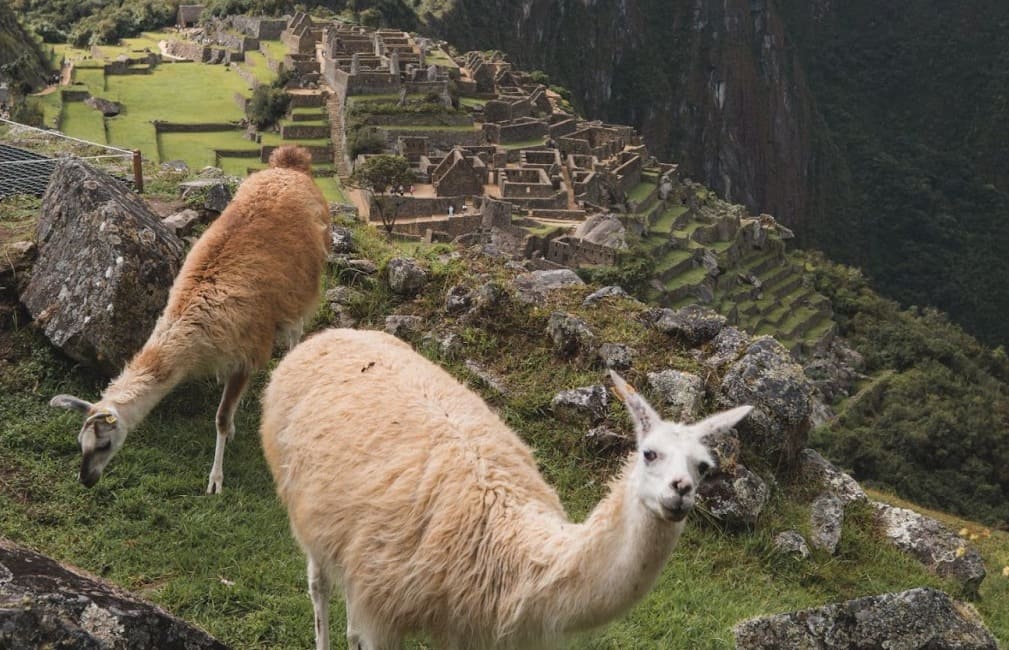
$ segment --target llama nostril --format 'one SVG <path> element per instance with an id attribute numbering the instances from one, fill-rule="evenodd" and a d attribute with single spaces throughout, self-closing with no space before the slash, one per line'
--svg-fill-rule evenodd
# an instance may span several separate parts
<path id="1" fill-rule="evenodd" d="M 689 480 L 681 479 L 672 482 L 671 486 L 674 491 L 678 494 L 682 496 L 688 495 L 692 491 L 693 487 Z"/>

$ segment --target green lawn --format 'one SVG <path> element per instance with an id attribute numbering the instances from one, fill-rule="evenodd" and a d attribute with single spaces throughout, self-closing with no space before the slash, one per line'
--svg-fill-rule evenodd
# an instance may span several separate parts
<path id="1" fill-rule="evenodd" d="M 72 73 L 74 82 L 85 85 L 92 95 L 103 96 L 106 89 L 106 76 L 102 67 L 84 66 L 75 66 Z"/>
<path id="2" fill-rule="evenodd" d="M 242 130 L 189 133 L 163 133 L 158 136 L 161 161 L 174 160 L 184 160 L 191 168 L 196 170 L 209 165 L 216 165 L 214 149 L 249 150 L 259 150 L 258 145 L 242 137 Z M 243 159 L 250 164 L 258 163 L 258 158 Z M 235 174 L 245 176 L 244 169 L 241 174 Z"/>
<path id="3" fill-rule="evenodd" d="M 277 40 L 278 41 L 260 41 L 260 49 L 265 50 L 268 57 L 269 58 L 279 62 L 283 61 L 284 56 L 287 54 L 287 48 L 281 41 Z"/>
<path id="4" fill-rule="evenodd" d="M 260 83 L 267 85 L 272 83 L 277 79 L 277 74 L 270 69 L 268 65 L 266 56 L 262 53 L 258 51 L 247 51 L 245 56 L 246 60 L 239 65 L 245 69 L 249 70 Z"/>
<path id="5" fill-rule="evenodd" d="M 644 202 L 656 187 L 656 185 L 642 182 L 637 185 L 628 192 L 628 199 L 637 203 Z"/>
<path id="6" fill-rule="evenodd" d="M 314 179 L 316 183 L 322 191 L 328 202 L 345 203 L 349 203 L 348 199 L 344 193 L 338 177 L 334 176 L 328 177 L 318 177 Z"/>
<path id="7" fill-rule="evenodd" d="M 108 60 L 112 60 L 121 55 L 132 57 L 138 57 L 144 55 L 147 50 L 154 53 L 159 53 L 159 41 L 177 38 L 175 33 L 164 31 L 146 32 L 137 37 L 122 39 L 118 45 L 98 45 L 99 52 Z"/>
<path id="8" fill-rule="evenodd" d="M 460 97 L 459 100 L 460 105 L 470 107 L 477 107 L 481 108 L 485 105 L 488 100 L 469 97 Z"/>
<path id="9" fill-rule="evenodd" d="M 262 134 L 261 140 L 263 145 L 269 145 L 278 146 L 286 144 L 299 144 L 309 146 L 316 146 L 327 145 L 331 142 L 329 138 L 287 140 L 283 139 L 279 133 L 268 132 Z"/>
<path id="10" fill-rule="evenodd" d="M 67 102 L 63 104 L 61 123 L 62 131 L 68 135 L 100 144 L 107 144 L 103 114 L 82 102 Z"/>

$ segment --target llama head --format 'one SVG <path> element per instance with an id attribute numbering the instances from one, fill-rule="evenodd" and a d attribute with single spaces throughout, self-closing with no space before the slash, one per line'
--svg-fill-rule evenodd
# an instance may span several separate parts
<path id="1" fill-rule="evenodd" d="M 651 405 L 616 373 L 610 371 L 615 391 L 628 410 L 635 428 L 637 448 L 634 472 L 638 497 L 649 512 L 666 521 L 682 521 L 694 506 L 698 486 L 714 467 L 716 461 L 703 439 L 712 434 L 730 429 L 752 410 L 752 406 L 742 406 L 718 413 L 691 425 L 663 420 Z"/>
<path id="2" fill-rule="evenodd" d="M 98 482 L 105 467 L 126 441 L 127 430 L 116 409 L 110 405 L 94 404 L 70 395 L 56 395 L 50 402 L 50 406 L 63 408 L 80 412 L 86 416 L 78 437 L 78 443 L 83 457 L 78 478 L 85 487 L 91 487 Z"/>

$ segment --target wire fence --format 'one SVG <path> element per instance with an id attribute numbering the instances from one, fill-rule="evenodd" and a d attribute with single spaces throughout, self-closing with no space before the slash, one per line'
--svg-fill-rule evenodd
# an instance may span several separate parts
<path id="1" fill-rule="evenodd" d="M 132 151 L 75 138 L 56 131 L 37 128 L 0 118 L 0 200 L 13 195 L 30 195 L 41 196 L 47 187 L 50 176 L 59 158 L 68 157 L 79 158 L 130 184 L 138 191 L 143 191 L 143 177 L 141 171 L 139 152 Z"/>

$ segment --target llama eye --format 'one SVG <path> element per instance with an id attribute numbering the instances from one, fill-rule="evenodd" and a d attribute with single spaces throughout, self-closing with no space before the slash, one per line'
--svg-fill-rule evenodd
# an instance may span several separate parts
<path id="1" fill-rule="evenodd" d="M 709 463 L 703 461 L 698 464 L 698 470 L 699 474 L 703 477 L 707 475 L 711 471 L 712 467 Z"/>
<path id="2" fill-rule="evenodd" d="M 650 450 L 644 450 L 643 455 L 646 462 L 651 462 L 656 459 L 657 455 L 655 451 L 648 449 Z"/>

